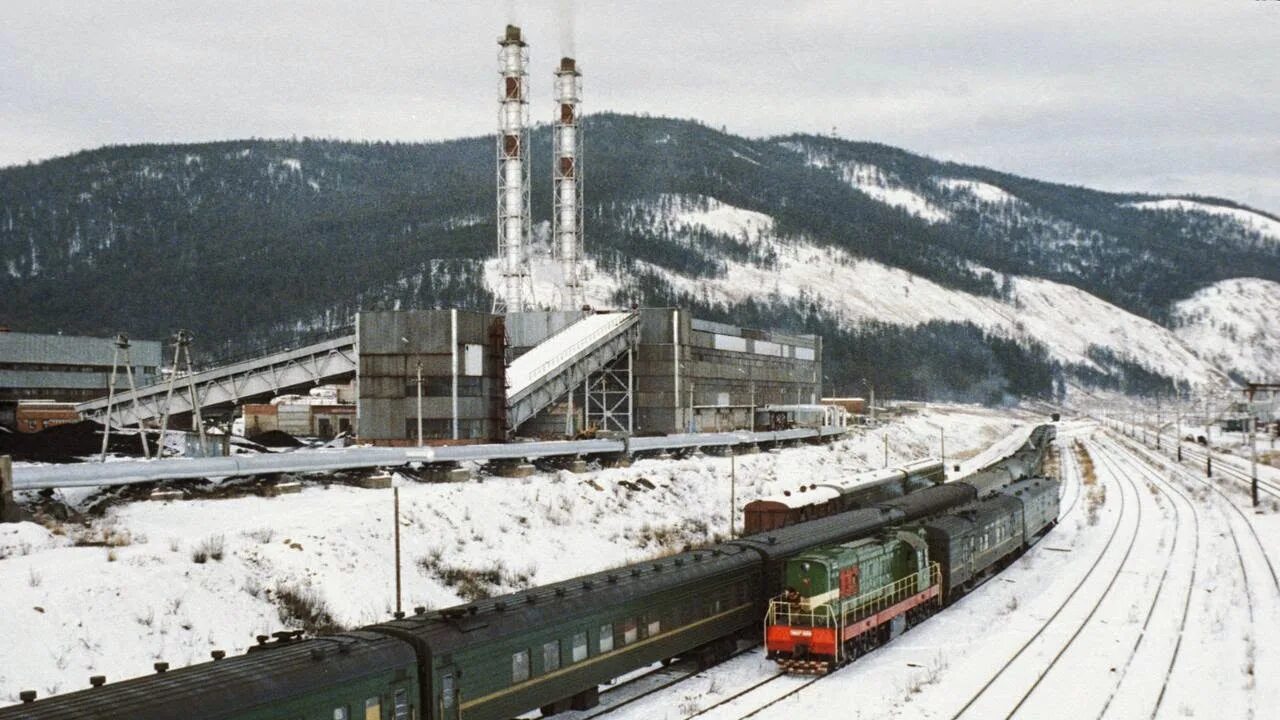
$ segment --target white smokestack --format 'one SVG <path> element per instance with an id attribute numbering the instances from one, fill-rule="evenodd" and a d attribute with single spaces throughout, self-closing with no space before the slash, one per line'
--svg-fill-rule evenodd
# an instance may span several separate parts
<path id="1" fill-rule="evenodd" d="M 555 73 L 555 97 L 556 107 L 553 125 L 553 224 L 552 240 L 553 249 L 561 263 L 564 279 L 563 310 L 578 310 L 583 303 L 582 281 L 583 240 L 581 151 L 582 145 L 580 121 L 580 75 L 573 58 L 564 57 Z"/>
<path id="2" fill-rule="evenodd" d="M 528 259 L 530 230 L 527 77 L 527 48 L 519 27 L 507 25 L 504 36 L 498 40 L 500 48 L 499 129 L 497 137 L 497 220 L 498 248 L 503 287 L 494 304 L 494 312 L 523 312 L 532 302 L 532 283 Z"/>

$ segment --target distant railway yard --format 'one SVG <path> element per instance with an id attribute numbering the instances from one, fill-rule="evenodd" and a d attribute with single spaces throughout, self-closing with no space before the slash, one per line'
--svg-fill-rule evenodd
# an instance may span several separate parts
<path id="1" fill-rule="evenodd" d="M 1084 419 L 1035 428 L 1043 416 L 937 405 L 832 443 L 741 456 L 646 459 L 631 467 L 429 484 L 398 474 L 401 568 L 398 599 L 391 493 L 308 476 L 298 494 L 152 501 L 115 500 L 100 515 L 0 525 L 0 574 L 6 587 L 0 629 L 11 641 L 0 655 L 0 718 L 87 717 L 171 717 L 173 708 L 149 699 L 148 687 L 205 702 L 209 684 L 227 684 L 247 672 L 276 688 L 265 702 L 259 688 L 218 696 L 220 717 L 333 717 L 338 708 L 377 708 L 376 717 L 414 717 L 717 718 L 821 716 L 837 705 L 862 718 L 1129 717 L 1265 717 L 1280 699 L 1274 676 L 1280 585 L 1273 551 L 1280 529 L 1270 498 L 1255 511 L 1232 459 L 1206 480 L 1201 456 L 1188 443 L 1179 464 L 1170 449 Z M 70 510 L 92 504 L 91 490 L 54 493 Z M 952 449 L 941 486 L 936 455 L 939 429 Z M 329 679 L 322 686 L 306 679 L 307 662 Z M 1280 480 L 1264 468 L 1264 485 Z"/>

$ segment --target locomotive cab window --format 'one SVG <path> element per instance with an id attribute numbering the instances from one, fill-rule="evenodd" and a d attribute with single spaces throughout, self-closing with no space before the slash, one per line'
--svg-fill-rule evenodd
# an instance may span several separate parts
<path id="1" fill-rule="evenodd" d="M 397 689 L 394 694 L 394 720 L 409 720 L 410 711 L 407 691 L 403 689 Z"/>
<path id="2" fill-rule="evenodd" d="M 523 682 L 529 679 L 530 673 L 530 655 L 528 650 L 522 650 L 512 654 L 512 680 L 513 684 Z"/>
<path id="3" fill-rule="evenodd" d="M 613 628 L 612 624 L 601 625 L 599 639 L 599 652 L 603 653 L 612 652 L 614 645 L 614 641 Z"/>
<path id="4" fill-rule="evenodd" d="M 381 720 L 381 709 L 379 697 L 372 697 L 365 700 L 364 707 L 364 720 Z"/>

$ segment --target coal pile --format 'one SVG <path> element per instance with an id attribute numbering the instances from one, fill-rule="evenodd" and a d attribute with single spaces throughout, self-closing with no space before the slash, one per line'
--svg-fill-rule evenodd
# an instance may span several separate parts
<path id="1" fill-rule="evenodd" d="M 12 433 L 0 434 L 0 455 L 10 455 L 16 461 L 64 463 L 79 462 L 85 457 L 99 454 L 102 449 L 102 425 L 92 421 L 83 421 L 56 426 L 34 433 Z M 114 431 L 109 439 L 108 451 L 114 454 L 143 457 L 141 437 L 135 433 L 126 435 Z"/>
<path id="2" fill-rule="evenodd" d="M 262 446 L 273 448 L 295 448 L 302 447 L 303 443 L 290 434 L 279 430 L 272 430 L 250 436 L 249 439 Z"/>

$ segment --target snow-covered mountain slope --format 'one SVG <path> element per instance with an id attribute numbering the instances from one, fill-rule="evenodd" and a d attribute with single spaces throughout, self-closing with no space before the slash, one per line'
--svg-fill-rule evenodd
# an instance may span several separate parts
<path id="1" fill-rule="evenodd" d="M 1249 210 L 1184 199 L 1166 198 L 1167 199 L 1129 203 L 1131 207 L 1153 211 L 1183 211 L 1226 218 L 1236 222 L 1247 230 L 1254 231 L 1280 244 L 1280 221 Z"/>
<path id="2" fill-rule="evenodd" d="M 1175 306 L 1173 315 L 1176 335 L 1198 354 L 1219 366 L 1230 369 L 1247 380 L 1264 381 L 1280 376 L 1280 283 L 1254 278 L 1240 278 L 1220 282 L 1195 293 Z"/>
<path id="3" fill-rule="evenodd" d="M 711 303 L 733 306 L 745 301 L 813 303 L 847 327 L 871 321 L 908 325 L 937 321 L 971 323 L 1008 338 L 1039 341 L 1058 362 L 1106 372 L 1098 363 L 1095 350 L 1102 349 L 1161 375 L 1197 385 L 1223 382 L 1226 372 L 1280 371 L 1280 354 L 1273 350 L 1280 337 L 1280 285 L 1269 281 L 1229 281 L 1179 304 L 1179 326 L 1176 332 L 1111 304 L 1077 287 L 1037 277 L 994 275 L 1006 289 L 1004 297 L 978 295 L 946 287 L 903 270 L 852 256 L 842 250 L 805 241 L 780 238 L 769 215 L 725 204 L 713 198 L 664 196 L 655 224 L 669 229 L 673 243 L 690 243 L 697 232 L 710 232 L 750 248 L 749 260 L 723 259 L 723 272 L 715 277 L 699 277 L 647 264 L 646 269 L 665 278 L 674 289 Z M 596 272 L 588 298 L 596 305 L 607 306 L 617 291 L 628 286 L 627 278 L 601 276 Z M 994 186 L 961 182 L 950 185 L 989 202 L 1018 202 Z M 1230 334 L 1246 334 L 1255 341 L 1244 355 L 1228 351 Z M 1224 312 L 1239 316 L 1240 308 L 1248 308 L 1248 318 L 1230 322 Z M 498 277 L 490 271 L 491 287 Z"/>

